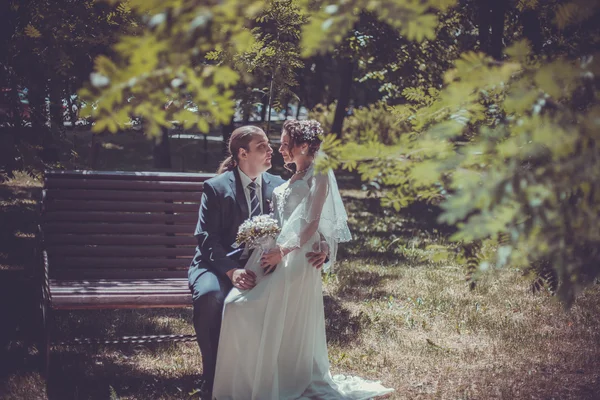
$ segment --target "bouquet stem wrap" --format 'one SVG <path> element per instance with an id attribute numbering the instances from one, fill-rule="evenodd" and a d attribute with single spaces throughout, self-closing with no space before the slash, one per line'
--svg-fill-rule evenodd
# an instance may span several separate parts
<path id="1" fill-rule="evenodd" d="M 280 232 L 280 228 L 277 220 L 270 215 L 263 214 L 252 218 L 246 221 L 240 225 L 236 239 L 236 243 L 232 247 L 238 247 L 244 244 L 247 249 L 254 250 L 250 256 L 246 264 L 245 269 L 255 272 L 257 284 L 265 274 L 260 265 L 260 259 L 263 253 L 276 247 L 276 238 Z"/>
<path id="2" fill-rule="evenodd" d="M 254 245 L 249 247 L 249 248 L 254 250 L 251 255 L 246 264 L 245 269 L 252 271 L 256 274 L 256 282 L 258 283 L 265 275 L 264 271 L 260 265 L 260 260 L 263 254 L 276 247 L 276 242 L 274 237 L 268 236 L 259 238 Z"/>

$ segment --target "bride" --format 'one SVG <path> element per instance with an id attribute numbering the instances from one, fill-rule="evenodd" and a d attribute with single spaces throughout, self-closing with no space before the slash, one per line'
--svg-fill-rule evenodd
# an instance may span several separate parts
<path id="1" fill-rule="evenodd" d="M 326 340 L 324 311 L 320 271 L 310 265 L 305 254 L 320 246 L 323 238 L 329 250 L 329 259 L 324 268 L 331 268 L 335 260 L 338 243 L 349 241 L 351 236 L 347 226 L 347 217 L 333 172 L 318 173 L 314 168 L 314 156 L 320 145 L 322 131 L 318 122 L 312 121 L 286 121 L 282 130 L 280 151 L 286 163 L 295 163 L 296 171 L 290 180 L 275 189 L 273 195 L 274 214 L 281 227 L 276 250 L 261 255 L 259 250 L 254 251 L 245 267 L 263 275 L 253 289 L 244 291 L 234 288 L 226 298 L 219 342 L 213 397 L 218 400 L 315 399 L 366 399 L 387 394 L 393 391 L 376 382 L 348 376 L 334 376 L 330 375 Z M 272 273 L 264 276 L 263 269 Z"/>

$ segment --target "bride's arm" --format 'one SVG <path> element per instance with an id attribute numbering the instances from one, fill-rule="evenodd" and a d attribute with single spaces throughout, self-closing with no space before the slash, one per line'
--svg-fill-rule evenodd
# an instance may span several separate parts
<path id="1" fill-rule="evenodd" d="M 303 247 L 314 235 L 317 231 L 319 226 L 322 210 L 329 191 L 329 183 L 326 175 L 314 175 L 310 192 L 305 201 L 300 218 L 301 224 L 297 239 L 293 240 L 289 240 L 285 243 L 280 243 L 280 248 L 283 256 L 292 251 Z"/>
<path id="2" fill-rule="evenodd" d="M 311 190 L 307 196 L 298 207 L 303 207 L 299 210 L 297 210 L 298 214 L 285 223 L 287 225 L 282 227 L 282 232 L 277 242 L 279 252 L 271 252 L 264 255 L 262 259 L 262 264 L 269 265 L 275 265 L 279 263 L 283 257 L 291 252 L 304 246 L 314 235 L 317 231 L 319 226 L 322 210 L 329 191 L 329 183 L 326 175 L 316 175 L 312 180 Z"/>

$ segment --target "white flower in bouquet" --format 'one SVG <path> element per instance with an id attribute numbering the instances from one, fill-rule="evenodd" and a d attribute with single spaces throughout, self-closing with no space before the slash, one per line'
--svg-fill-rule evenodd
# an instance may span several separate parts
<path id="1" fill-rule="evenodd" d="M 233 245 L 234 248 L 243 245 L 244 243 L 247 248 L 254 249 L 259 247 L 264 250 L 273 247 L 275 239 L 280 232 L 280 228 L 277 221 L 269 215 L 263 214 L 264 215 L 259 215 L 245 221 L 241 224 L 238 230 L 236 241 Z"/>

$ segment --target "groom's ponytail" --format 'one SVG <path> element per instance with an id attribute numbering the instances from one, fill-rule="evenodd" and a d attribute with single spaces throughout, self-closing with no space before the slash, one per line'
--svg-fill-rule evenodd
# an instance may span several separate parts
<path id="1" fill-rule="evenodd" d="M 218 169 L 217 174 L 221 174 L 225 172 L 233 170 L 236 166 L 236 162 L 233 158 L 233 156 L 229 155 L 226 159 L 222 161 Z"/>
<path id="2" fill-rule="evenodd" d="M 239 150 L 242 148 L 249 152 L 249 145 L 255 135 L 264 134 L 264 131 L 260 128 L 255 126 L 247 125 L 248 126 L 243 126 L 236 129 L 232 132 L 228 145 L 229 155 L 226 159 L 222 161 L 217 171 L 217 174 L 221 174 L 225 172 L 230 171 L 237 167 Z"/>

